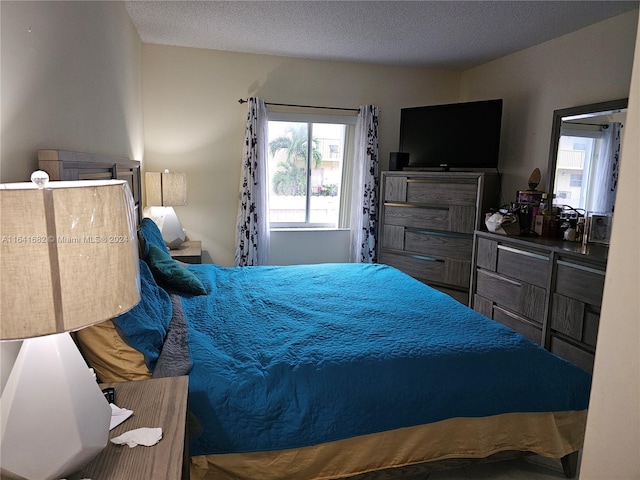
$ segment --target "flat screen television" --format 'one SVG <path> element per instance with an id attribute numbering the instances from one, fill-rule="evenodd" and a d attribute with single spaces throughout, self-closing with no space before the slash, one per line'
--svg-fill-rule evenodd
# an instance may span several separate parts
<path id="1" fill-rule="evenodd" d="M 452 168 L 470 169 L 477 168 L 497 168 L 498 163 L 503 99 L 490 100 L 407 108 L 401 109 L 400 141 L 400 151 L 409 153 L 408 167 L 421 168 L 439 168 L 445 170 Z"/>

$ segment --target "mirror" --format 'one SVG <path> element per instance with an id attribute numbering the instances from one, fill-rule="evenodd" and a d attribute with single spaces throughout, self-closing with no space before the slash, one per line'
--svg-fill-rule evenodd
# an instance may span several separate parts
<path id="1" fill-rule="evenodd" d="M 613 214 L 619 164 L 619 151 L 624 131 L 628 99 L 620 99 L 612 101 L 563 109 L 554 111 L 548 172 L 548 182 L 546 191 L 554 194 L 554 204 L 571 207 L 583 213 L 595 212 L 608 215 Z"/>

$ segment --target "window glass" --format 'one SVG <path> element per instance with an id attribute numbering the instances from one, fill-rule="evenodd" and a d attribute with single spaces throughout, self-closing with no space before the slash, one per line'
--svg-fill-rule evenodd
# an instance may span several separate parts
<path id="1" fill-rule="evenodd" d="M 346 126 L 343 124 L 294 121 L 272 121 L 268 125 L 268 154 L 269 206 L 271 227 L 335 228 L 339 225 L 341 186 L 344 159 Z"/>
<path id="2" fill-rule="evenodd" d="M 584 209 L 588 202 L 587 194 L 589 189 L 587 188 L 592 177 L 592 169 L 595 164 L 594 157 L 599 139 L 582 136 L 561 135 L 559 145 L 557 160 L 557 167 L 554 191 L 559 192 L 556 202 L 579 209 Z"/>

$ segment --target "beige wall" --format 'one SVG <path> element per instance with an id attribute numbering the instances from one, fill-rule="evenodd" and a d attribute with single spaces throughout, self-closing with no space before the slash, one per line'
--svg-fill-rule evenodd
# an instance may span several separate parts
<path id="1" fill-rule="evenodd" d="M 363 104 L 377 104 L 381 109 L 379 131 L 380 159 L 386 169 L 390 152 L 398 149 L 400 111 L 402 107 L 458 101 L 460 74 L 452 72 L 299 59 L 154 45 L 143 45 L 143 69 L 146 167 L 149 171 L 167 168 L 188 173 L 188 206 L 175 208 L 188 236 L 202 240 L 205 260 L 225 265 L 232 265 L 235 248 L 235 230 L 246 106 L 238 105 L 238 99 L 256 95 L 269 102 L 342 107 L 357 107 Z"/>
<path id="2" fill-rule="evenodd" d="M 176 210 L 189 236 L 202 240 L 206 260 L 226 265 L 233 263 L 238 187 L 246 107 L 238 105 L 237 99 L 255 95 L 272 102 L 355 107 L 369 102 L 380 106 L 380 158 L 384 169 L 387 165 L 389 152 L 397 149 L 400 107 L 493 98 L 505 98 L 500 166 L 503 177 L 503 203 L 514 200 L 515 190 L 525 188 L 532 169 L 539 167 L 543 173 L 543 189 L 546 179 L 552 114 L 555 109 L 628 96 L 638 12 L 632 12 L 484 65 L 461 74 L 423 69 L 397 68 L 349 63 L 318 61 L 154 45 L 143 45 L 145 144 L 145 160 L 149 170 L 169 169 L 187 172 L 189 181 L 189 205 Z M 271 246 L 285 236 L 276 236 Z"/>
<path id="3" fill-rule="evenodd" d="M 515 189 L 523 188 L 532 169 L 537 166 L 546 172 L 552 111 L 557 108 L 627 96 L 638 13 L 631 12 L 463 73 L 319 61 L 149 45 L 142 46 L 121 2 L 1 2 L 1 81 L 0 182 L 24 181 L 37 166 L 36 151 L 40 148 L 57 148 L 132 157 L 142 160 L 143 150 L 150 170 L 164 168 L 185 171 L 189 174 L 189 206 L 176 209 L 189 235 L 202 240 L 209 259 L 226 265 L 233 261 L 235 223 L 245 109 L 236 100 L 254 94 L 273 102 L 350 106 L 372 103 L 380 106 L 380 159 L 385 169 L 389 152 L 397 149 L 400 107 L 455 101 L 502 97 L 505 101 L 501 162 L 505 202 L 511 200 Z"/>
<path id="4" fill-rule="evenodd" d="M 535 167 L 540 168 L 543 178 L 539 189 L 546 190 L 548 162 L 553 111 L 557 109 L 628 97 L 638 17 L 636 10 L 502 58 L 465 72 L 462 79 L 461 101 L 497 97 L 504 99 L 503 122 L 499 168 L 503 175 L 502 182 L 504 204 L 514 200 L 516 190 L 527 188 L 527 179 Z"/>
<path id="5" fill-rule="evenodd" d="M 37 168 L 37 149 L 54 148 L 143 159 L 142 89 L 142 44 L 122 2 L 2 2 L 0 6 L 1 20 L 1 89 L 0 182 L 28 181 L 32 171 Z"/>
<path id="6" fill-rule="evenodd" d="M 640 256 L 638 247 L 640 235 L 640 201 L 638 195 L 638 185 L 640 181 L 640 138 L 637 133 L 640 129 L 640 35 L 637 40 L 627 119 L 625 125 L 626 132 L 636 132 L 625 136 L 622 151 L 620 176 L 607 270 L 594 373 L 584 452 L 580 478 L 584 480 L 623 480 L 640 478 L 640 374 Z"/>

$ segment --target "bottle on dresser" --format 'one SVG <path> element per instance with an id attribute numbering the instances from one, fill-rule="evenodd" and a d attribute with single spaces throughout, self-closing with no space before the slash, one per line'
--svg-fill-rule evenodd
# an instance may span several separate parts
<path id="1" fill-rule="evenodd" d="M 540 236 L 552 239 L 561 239 L 562 237 L 561 222 L 554 210 L 555 210 L 552 204 L 552 196 L 550 197 L 547 193 L 543 193 L 539 208 L 538 214 L 535 221 L 535 227 L 534 231 Z"/>
<path id="2" fill-rule="evenodd" d="M 535 217 L 535 224 L 534 229 L 535 233 L 541 236 L 547 236 L 548 232 L 550 214 L 549 210 L 548 199 L 548 194 L 543 192 L 542 197 L 539 205 L 537 214 Z"/>

